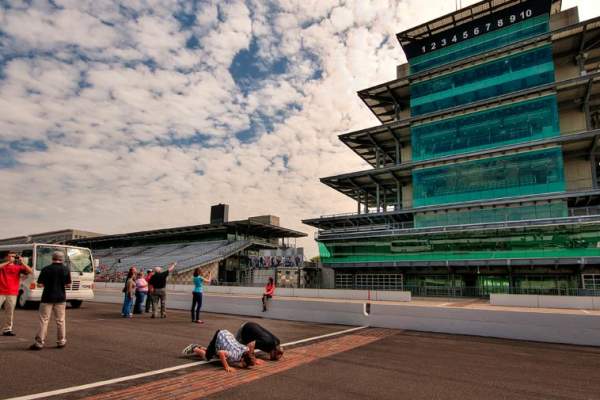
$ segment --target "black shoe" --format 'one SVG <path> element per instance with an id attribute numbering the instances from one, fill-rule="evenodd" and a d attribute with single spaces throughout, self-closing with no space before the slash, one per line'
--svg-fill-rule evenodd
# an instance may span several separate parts
<path id="1" fill-rule="evenodd" d="M 16 336 L 16 334 L 11 331 L 5 331 L 7 332 L 3 332 L 2 335 L 5 336 Z"/>
<path id="2" fill-rule="evenodd" d="M 37 351 L 42 350 L 42 347 L 39 346 L 35 344 L 32 344 L 29 348 L 29 350 L 32 350 Z"/>
<path id="3" fill-rule="evenodd" d="M 66 347 L 66 343 L 62 344 L 57 344 L 56 348 L 61 349 L 65 347 Z"/>

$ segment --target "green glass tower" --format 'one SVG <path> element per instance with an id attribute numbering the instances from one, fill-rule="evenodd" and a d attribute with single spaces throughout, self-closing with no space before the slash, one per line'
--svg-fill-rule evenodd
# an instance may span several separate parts
<path id="1" fill-rule="evenodd" d="M 559 293 L 600 290 L 600 190 L 599 186 L 600 82 L 600 18 L 581 22 L 576 8 L 561 11 L 561 0 L 485 0 L 396 35 L 409 62 L 397 67 L 397 79 L 360 91 L 358 95 L 381 122 L 380 126 L 340 135 L 340 140 L 371 166 L 367 170 L 323 178 L 322 182 L 356 201 L 356 212 L 304 220 L 318 229 L 317 239 L 323 264 L 334 268 L 336 288 L 411 289 L 415 295 L 486 295 L 491 292 L 538 293 Z"/>

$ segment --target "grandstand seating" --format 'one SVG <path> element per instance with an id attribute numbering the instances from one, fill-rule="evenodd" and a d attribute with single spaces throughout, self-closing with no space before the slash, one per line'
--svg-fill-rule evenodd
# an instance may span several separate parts
<path id="1" fill-rule="evenodd" d="M 252 245 L 251 241 L 244 240 L 240 241 L 223 241 L 197 242 L 148 246 L 140 246 L 94 250 L 94 257 L 100 259 L 100 264 L 96 276 L 96 281 L 121 281 L 129 268 L 134 265 L 141 269 L 149 269 L 156 266 L 166 267 L 171 262 L 177 261 L 175 273 L 184 271 L 222 260 Z"/>

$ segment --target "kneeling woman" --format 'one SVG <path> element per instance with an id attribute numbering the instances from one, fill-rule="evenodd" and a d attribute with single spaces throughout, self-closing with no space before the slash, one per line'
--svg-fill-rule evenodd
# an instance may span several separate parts
<path id="1" fill-rule="evenodd" d="M 243 345 L 236 340 L 232 333 L 226 330 L 218 330 L 213 337 L 207 348 L 205 348 L 197 344 L 191 344 L 182 350 L 182 354 L 188 356 L 195 355 L 210 362 L 211 358 L 219 357 L 224 369 L 228 372 L 234 371 L 229 364 L 233 364 L 241 368 L 246 368 L 256 364 L 256 360 L 254 352 L 255 348 L 255 343 L 253 342 Z"/>

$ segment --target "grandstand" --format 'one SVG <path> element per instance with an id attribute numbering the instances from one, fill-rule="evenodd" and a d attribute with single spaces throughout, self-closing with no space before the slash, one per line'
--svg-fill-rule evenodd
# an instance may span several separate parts
<path id="1" fill-rule="evenodd" d="M 276 270 L 266 271 L 263 267 L 260 274 L 253 272 L 258 268 L 249 259 L 258 255 L 261 250 L 279 250 L 294 247 L 290 240 L 307 234 L 278 226 L 279 219 L 274 216 L 253 217 L 238 221 L 228 221 L 226 215 L 221 215 L 212 220 L 210 224 L 188 226 L 103 236 L 70 241 L 70 243 L 91 248 L 95 258 L 100 260 L 97 275 L 97 281 L 122 281 L 128 269 L 134 265 L 140 269 L 150 269 L 157 266 L 165 267 L 172 262 L 178 262 L 173 274 L 170 283 L 190 283 L 194 268 L 210 271 L 217 282 L 227 284 L 248 284 L 255 283 L 252 277 L 276 276 Z"/>
<path id="2" fill-rule="evenodd" d="M 253 245 L 250 240 L 230 241 L 218 241 L 181 243 L 161 245 L 139 246 L 120 248 L 101 249 L 94 252 L 94 257 L 100 259 L 99 271 L 96 281 L 120 281 L 127 272 L 130 266 L 134 265 L 143 270 L 150 269 L 157 266 L 165 266 L 172 262 L 178 262 L 173 274 L 181 281 L 185 273 L 199 267 L 207 267 L 238 253 Z"/>
<path id="3" fill-rule="evenodd" d="M 357 92 L 382 125 L 340 135 L 339 139 L 370 166 L 365 170 L 322 178 L 323 183 L 356 201 L 356 212 L 307 219 L 303 222 L 317 228 L 321 261 L 335 270 L 335 287 L 411 289 L 414 293 L 468 293 L 484 296 L 494 292 L 526 293 L 530 291 L 553 294 L 600 288 L 600 75 L 600 18 L 580 22 L 577 8 L 562 10 L 561 0 L 484 0 L 396 35 L 409 62 L 398 66 L 396 79 Z"/>

